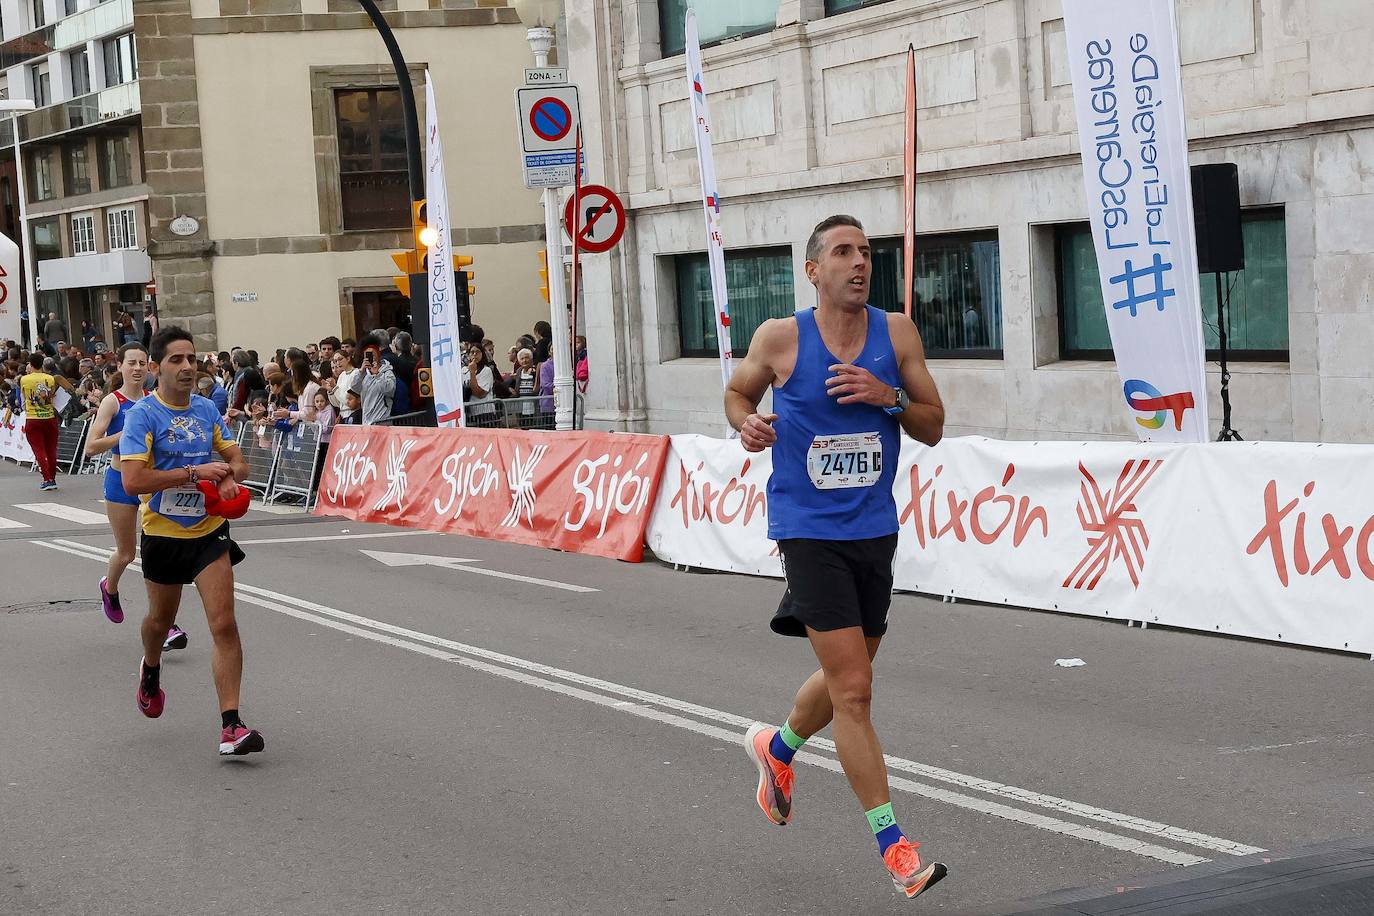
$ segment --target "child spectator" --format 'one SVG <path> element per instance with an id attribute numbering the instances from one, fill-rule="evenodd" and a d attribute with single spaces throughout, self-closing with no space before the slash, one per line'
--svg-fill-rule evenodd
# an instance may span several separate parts
<path id="1" fill-rule="evenodd" d="M 332 430 L 338 421 L 338 414 L 330 403 L 327 394 L 321 389 L 316 391 L 314 396 L 315 416 L 315 422 L 319 425 L 321 442 L 329 442 Z"/>

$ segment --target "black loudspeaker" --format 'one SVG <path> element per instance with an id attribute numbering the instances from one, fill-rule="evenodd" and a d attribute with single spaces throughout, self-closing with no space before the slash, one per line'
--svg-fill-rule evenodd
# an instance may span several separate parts
<path id="1" fill-rule="evenodd" d="M 1191 166 L 1191 177 L 1199 272 L 1204 273 L 1225 273 L 1243 270 L 1245 265 L 1238 177 L 1238 167 L 1233 163 Z"/>

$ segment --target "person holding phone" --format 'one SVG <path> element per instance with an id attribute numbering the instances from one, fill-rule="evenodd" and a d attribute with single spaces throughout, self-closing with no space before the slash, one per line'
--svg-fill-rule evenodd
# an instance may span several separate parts
<path id="1" fill-rule="evenodd" d="M 371 425 L 390 417 L 395 394 L 395 375 L 390 363 L 380 358 L 380 347 L 374 342 L 370 341 L 363 354 L 362 401 L 363 425 Z"/>

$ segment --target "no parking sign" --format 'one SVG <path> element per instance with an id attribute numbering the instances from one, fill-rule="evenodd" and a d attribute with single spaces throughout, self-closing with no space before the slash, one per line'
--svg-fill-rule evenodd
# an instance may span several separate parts
<path id="1" fill-rule="evenodd" d="M 561 187 L 573 184 L 573 172 L 575 165 L 577 132 L 580 122 L 577 87 L 569 85 L 544 85 L 516 89 L 516 99 L 522 146 L 522 164 L 526 186 L 530 188 Z"/>

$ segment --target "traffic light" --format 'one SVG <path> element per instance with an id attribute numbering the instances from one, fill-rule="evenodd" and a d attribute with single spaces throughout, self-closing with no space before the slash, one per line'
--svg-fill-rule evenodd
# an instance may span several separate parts
<path id="1" fill-rule="evenodd" d="M 432 372 L 430 368 L 426 367 L 419 367 L 417 371 L 418 392 L 420 397 L 427 399 L 432 398 L 434 394 L 432 380 Z"/>
<path id="2" fill-rule="evenodd" d="M 471 284 L 475 276 L 475 271 L 471 269 L 475 259 L 469 256 L 455 254 L 453 258 L 456 286 L 460 287 L 466 287 L 467 296 L 475 295 L 475 285 Z"/>
<path id="3" fill-rule="evenodd" d="M 453 258 L 454 273 L 455 301 L 460 337 L 465 339 L 471 322 L 471 306 L 470 297 L 475 294 L 475 286 L 470 283 L 474 273 L 471 268 L 475 260 L 470 256 L 455 254 Z"/>
<path id="4" fill-rule="evenodd" d="M 541 264 L 539 271 L 541 282 L 540 292 L 546 303 L 550 303 L 550 295 L 547 259 L 547 252 L 544 248 L 537 253 Z"/>
<path id="5" fill-rule="evenodd" d="M 392 254 L 392 260 L 404 276 L 393 277 L 393 284 L 409 299 L 411 294 L 411 275 L 424 274 L 426 270 L 427 251 L 429 244 L 435 240 L 435 231 L 426 224 L 426 202 L 421 200 L 412 202 L 412 223 L 413 243 L 410 249 Z"/>

